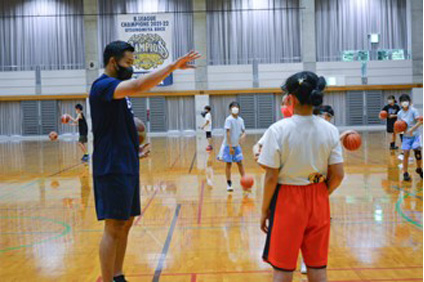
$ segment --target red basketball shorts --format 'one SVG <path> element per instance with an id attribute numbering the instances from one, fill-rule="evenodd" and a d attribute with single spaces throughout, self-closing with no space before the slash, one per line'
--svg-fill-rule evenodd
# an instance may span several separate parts
<path id="1" fill-rule="evenodd" d="M 278 185 L 272 200 L 270 207 L 271 214 L 269 222 L 269 230 L 263 256 L 264 261 L 270 263 L 275 269 L 285 271 L 294 271 L 296 268 L 299 250 L 301 250 L 306 265 L 310 268 L 325 268 L 327 265 L 329 244 L 330 224 L 330 215 L 329 194 L 325 183 L 318 183 L 304 186 L 284 185 Z"/>

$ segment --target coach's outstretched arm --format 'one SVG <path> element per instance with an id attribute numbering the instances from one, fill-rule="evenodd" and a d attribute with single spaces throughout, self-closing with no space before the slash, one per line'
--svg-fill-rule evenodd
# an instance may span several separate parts
<path id="1" fill-rule="evenodd" d="M 149 90 L 155 87 L 169 75 L 174 71 L 178 69 L 192 69 L 196 67 L 190 63 L 200 58 L 201 56 L 197 51 L 191 51 L 174 62 L 163 68 L 141 77 L 135 80 L 127 80 L 120 83 L 117 87 L 114 92 L 114 99 L 121 99 L 128 96 L 136 95 Z"/>

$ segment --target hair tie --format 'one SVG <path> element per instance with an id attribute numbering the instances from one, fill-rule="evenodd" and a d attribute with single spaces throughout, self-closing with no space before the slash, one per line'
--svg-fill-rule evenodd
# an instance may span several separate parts
<path id="1" fill-rule="evenodd" d="M 303 78 L 299 78 L 298 81 L 299 85 L 303 85 L 301 84 L 307 79 Z"/>

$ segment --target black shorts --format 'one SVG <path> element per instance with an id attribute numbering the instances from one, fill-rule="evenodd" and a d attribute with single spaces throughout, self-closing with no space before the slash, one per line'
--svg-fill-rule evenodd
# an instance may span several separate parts
<path id="1" fill-rule="evenodd" d="M 94 190 L 96 211 L 98 220 L 110 219 L 123 220 L 127 220 L 131 217 L 137 216 L 141 214 L 140 203 L 139 175 L 111 174 L 112 175 L 98 176 L 93 177 Z"/>
<path id="2" fill-rule="evenodd" d="M 394 133 L 394 124 L 396 120 L 392 120 L 388 119 L 387 122 L 386 129 L 388 133 Z"/>
<path id="3" fill-rule="evenodd" d="M 212 138 L 212 132 L 210 131 L 206 131 L 206 138 L 208 139 Z"/>
<path id="4" fill-rule="evenodd" d="M 82 143 L 87 143 L 88 141 L 87 135 L 80 135 L 79 138 L 79 142 Z"/>

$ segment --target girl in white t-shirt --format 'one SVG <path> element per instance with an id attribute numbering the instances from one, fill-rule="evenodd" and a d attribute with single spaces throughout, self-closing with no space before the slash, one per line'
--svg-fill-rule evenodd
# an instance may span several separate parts
<path id="1" fill-rule="evenodd" d="M 274 281 L 292 281 L 300 249 L 308 270 L 308 281 L 327 281 L 326 270 L 328 255 L 330 224 L 330 213 L 329 196 L 340 184 L 344 176 L 342 150 L 338 131 L 335 126 L 320 117 L 313 115 L 313 108 L 322 104 L 323 98 L 323 91 L 326 85 L 325 79 L 311 72 L 300 72 L 288 78 L 282 89 L 288 94 L 291 101 L 294 105 L 294 115 L 289 119 L 283 119 L 272 125 L 266 132 L 262 141 L 262 149 L 258 162 L 266 171 L 261 221 L 261 229 L 268 234 L 263 259 L 274 267 Z"/>
<path id="2" fill-rule="evenodd" d="M 203 130 L 205 130 L 206 134 L 206 137 L 208 141 L 208 146 L 206 149 L 207 151 L 211 151 L 213 150 L 212 141 L 212 126 L 211 107 L 209 106 L 205 106 L 204 108 L 204 112 L 202 112 L 202 116 L 203 116 L 205 120 L 205 124 L 200 128 Z"/>

